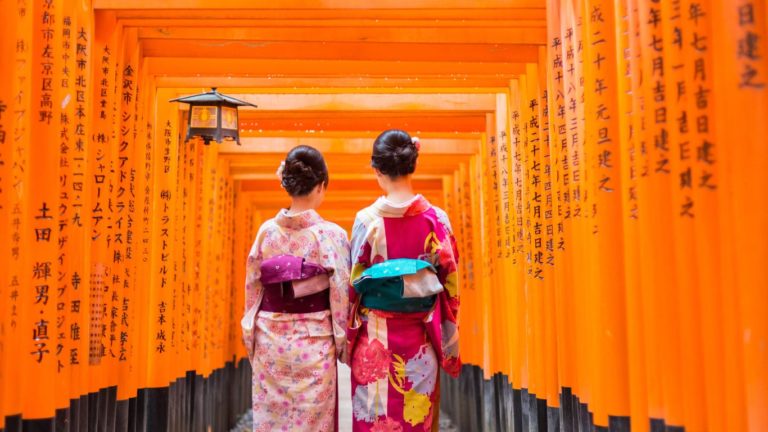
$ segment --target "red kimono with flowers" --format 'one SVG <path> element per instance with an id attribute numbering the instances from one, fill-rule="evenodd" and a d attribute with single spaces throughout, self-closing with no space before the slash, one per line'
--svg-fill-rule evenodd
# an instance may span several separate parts
<path id="1" fill-rule="evenodd" d="M 458 355 L 458 332 L 456 320 L 458 314 L 457 269 L 457 252 L 449 221 L 444 211 L 431 205 L 424 197 L 419 195 L 404 204 L 394 204 L 383 198 L 358 213 L 353 229 L 351 242 L 353 267 L 350 280 L 355 280 L 367 267 L 387 260 L 400 258 L 429 260 L 436 266 L 438 279 L 445 289 L 437 297 L 433 309 L 426 312 L 392 312 L 359 307 L 356 315 L 359 325 L 352 324 L 349 329 L 352 377 L 353 431 L 425 431 L 436 430 L 439 401 L 439 367 L 456 377 L 461 367 Z M 358 303 L 356 292 L 350 289 L 350 304 Z"/>

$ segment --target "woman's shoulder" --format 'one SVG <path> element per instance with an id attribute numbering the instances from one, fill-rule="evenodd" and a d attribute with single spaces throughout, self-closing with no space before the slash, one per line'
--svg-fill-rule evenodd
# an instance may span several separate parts
<path id="1" fill-rule="evenodd" d="M 372 204 L 364 208 L 359 210 L 356 214 L 355 219 L 355 225 L 368 225 L 376 219 L 381 217 L 376 208 L 375 203 Z"/>
<path id="2" fill-rule="evenodd" d="M 278 226 L 275 220 L 275 218 L 272 218 L 265 220 L 260 226 L 257 232 L 257 238 L 270 231 L 278 228 Z"/>
<path id="3" fill-rule="evenodd" d="M 446 212 L 441 208 L 435 205 L 432 205 L 432 208 L 438 220 L 449 232 L 453 232 L 451 224 L 448 216 Z"/>
<path id="4" fill-rule="evenodd" d="M 319 231 L 326 232 L 336 237 L 343 237 L 345 240 L 347 237 L 347 231 L 337 224 L 333 222 L 327 220 L 323 220 L 323 221 L 314 227 Z"/>

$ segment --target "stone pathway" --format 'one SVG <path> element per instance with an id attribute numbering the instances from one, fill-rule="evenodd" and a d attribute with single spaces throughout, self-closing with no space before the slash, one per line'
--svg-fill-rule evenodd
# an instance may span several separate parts
<path id="1" fill-rule="evenodd" d="M 338 371 L 339 377 L 339 419 L 339 432 L 352 432 L 352 412 L 350 380 L 350 370 L 348 366 L 339 363 Z M 252 412 L 249 411 L 241 417 L 237 425 L 231 432 L 250 432 L 252 427 Z M 440 421 L 440 432 L 458 432 L 458 429 L 451 423 L 450 419 L 441 412 Z"/>

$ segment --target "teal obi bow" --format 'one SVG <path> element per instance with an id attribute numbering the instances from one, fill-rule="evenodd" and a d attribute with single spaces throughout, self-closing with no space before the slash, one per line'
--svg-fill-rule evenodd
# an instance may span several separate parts
<path id="1" fill-rule="evenodd" d="M 392 259 L 372 266 L 365 270 L 359 278 L 352 282 L 357 294 L 362 296 L 361 303 L 364 307 L 381 310 L 399 312 L 423 312 L 428 311 L 432 308 L 436 295 L 444 289 L 437 277 L 436 269 L 429 262 L 413 259 Z"/>

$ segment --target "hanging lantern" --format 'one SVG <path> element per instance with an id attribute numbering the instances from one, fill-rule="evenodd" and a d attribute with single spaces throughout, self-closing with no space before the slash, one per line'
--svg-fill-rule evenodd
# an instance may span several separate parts
<path id="1" fill-rule="evenodd" d="M 202 138 L 207 146 L 213 140 L 220 144 L 223 140 L 233 140 L 239 145 L 238 107 L 243 106 L 257 107 L 256 105 L 219 93 L 216 88 L 212 88 L 210 92 L 202 93 L 195 95 L 173 99 L 169 102 L 178 102 L 190 104 L 188 116 L 188 126 L 185 141 L 195 136 Z"/>

